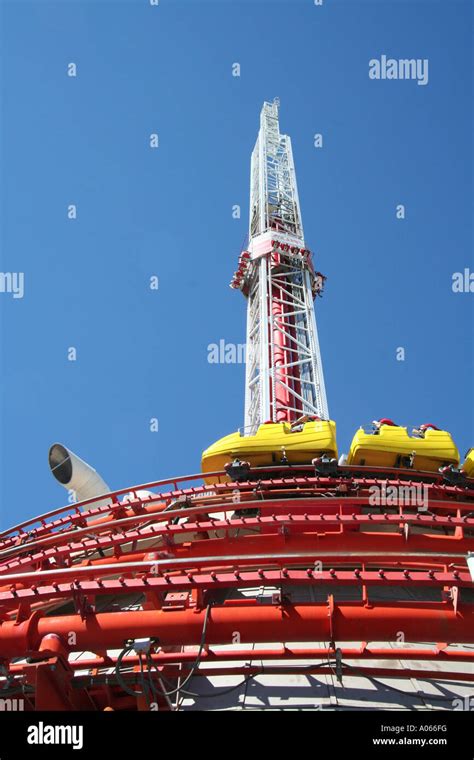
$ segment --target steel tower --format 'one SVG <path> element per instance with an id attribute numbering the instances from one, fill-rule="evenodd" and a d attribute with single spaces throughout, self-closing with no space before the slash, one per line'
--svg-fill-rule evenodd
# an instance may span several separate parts
<path id="1" fill-rule="evenodd" d="M 314 269 L 311 253 L 305 245 L 290 136 L 279 133 L 279 102 L 276 98 L 273 103 L 265 102 L 260 115 L 260 128 L 251 159 L 249 231 L 248 250 L 242 253 L 231 287 L 241 289 L 247 299 L 247 356 L 245 410 L 245 434 L 253 434 L 263 422 L 293 422 L 303 415 L 317 416 L 325 420 L 329 418 L 313 299 L 321 291 L 325 278 Z"/>

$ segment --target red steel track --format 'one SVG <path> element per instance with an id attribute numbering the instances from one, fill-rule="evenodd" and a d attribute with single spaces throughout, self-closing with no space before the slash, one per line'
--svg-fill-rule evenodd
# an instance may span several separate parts
<path id="1" fill-rule="evenodd" d="M 92 500 L 59 508 L 0 533 L 0 654 L 4 695 L 24 695 L 28 709 L 149 709 L 151 701 L 160 709 L 169 709 L 181 682 L 184 694 L 190 677 L 238 674 L 250 679 L 262 673 L 291 674 L 304 659 L 304 672 L 319 675 L 336 668 L 339 678 L 352 675 L 474 681 L 474 630 L 474 592 L 465 556 L 474 549 L 474 480 L 451 486 L 438 475 L 408 471 L 340 467 L 335 475 L 321 476 L 308 466 L 279 467 L 252 471 L 245 482 L 222 482 L 205 487 L 200 474 L 156 482 L 110 493 L 110 504 L 95 506 Z M 398 494 L 380 505 L 373 502 L 374 486 Z M 403 489 L 423 489 L 424 503 L 420 505 L 413 494 L 407 499 Z M 399 659 L 419 663 L 402 671 L 397 667 Z M 136 498 L 136 491 L 154 491 L 148 498 Z M 450 663 L 462 663 L 461 669 L 448 669 Z"/>

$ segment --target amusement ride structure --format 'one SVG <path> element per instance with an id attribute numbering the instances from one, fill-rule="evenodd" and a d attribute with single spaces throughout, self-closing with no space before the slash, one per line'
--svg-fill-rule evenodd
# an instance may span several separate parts
<path id="1" fill-rule="evenodd" d="M 300 677 L 311 692 L 305 706 L 322 707 L 321 684 L 368 683 L 377 694 L 398 679 L 411 688 L 415 705 L 426 708 L 428 698 L 449 700 L 474 680 L 474 596 L 468 556 L 474 551 L 474 451 L 460 464 L 458 451 L 449 433 L 427 423 L 412 431 L 385 418 L 357 431 L 347 455 L 338 456 L 335 424 L 329 417 L 313 301 L 323 290 L 325 277 L 316 270 L 304 237 L 290 138 L 279 131 L 278 100 L 263 106 L 258 137 L 252 156 L 249 237 L 231 284 L 247 298 L 247 349 L 244 427 L 212 444 L 202 455 L 202 472 L 112 492 L 92 468 L 59 443 L 51 447 L 49 459 L 54 477 L 79 500 L 19 524 L 0 534 L 0 694 L 3 699 L 22 698 L 26 710 L 169 710 L 241 707 L 255 684 L 270 680 L 249 705 L 280 707 Z M 443 682 L 441 697 L 433 688 Z"/>

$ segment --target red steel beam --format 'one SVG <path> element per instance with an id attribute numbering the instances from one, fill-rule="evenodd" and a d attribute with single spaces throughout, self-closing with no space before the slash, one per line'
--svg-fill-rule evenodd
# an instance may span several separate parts
<path id="1" fill-rule="evenodd" d="M 362 665 L 345 667 L 343 665 L 341 671 L 341 678 L 385 678 L 408 679 L 415 678 L 423 680 L 437 679 L 445 681 L 474 682 L 474 674 L 457 671 L 444 671 L 420 668 L 389 668 L 378 666 L 366 666 Z M 242 676 L 246 678 L 273 675 L 325 675 L 334 673 L 334 664 L 325 664 L 316 665 L 296 666 L 267 665 L 263 666 L 245 665 L 222 668 L 196 668 L 193 672 L 193 677 L 201 677 L 208 678 L 217 677 Z M 186 677 L 188 671 L 175 668 L 161 668 L 159 674 L 154 670 L 148 671 L 144 666 L 144 672 L 151 675 L 157 681 L 161 675 L 168 679 L 175 680 L 178 687 L 178 679 Z M 122 677 L 131 685 L 140 686 L 141 680 L 137 672 L 122 673 Z M 75 688 L 83 688 L 90 685 L 90 676 L 84 675 L 75 677 L 72 682 Z M 215 684 L 216 696 L 219 696 L 219 685 Z M 412 697 L 419 698 L 417 693 L 413 692 Z M 189 684 L 184 689 L 194 689 Z M 102 683 L 99 675 L 97 683 Z"/>
<path id="2" fill-rule="evenodd" d="M 0 604 L 4 610 L 26 600 L 30 602 L 53 598 L 69 598 L 76 591 L 86 595 L 92 595 L 129 593 L 135 591 L 139 593 L 202 590 L 216 590 L 222 588 L 242 588 L 260 586 L 279 586 L 283 584 L 294 586 L 315 586 L 319 585 L 356 587 L 369 586 L 419 588 L 423 587 L 442 588 L 455 585 L 459 588 L 472 588 L 472 580 L 469 572 L 403 571 L 380 570 L 376 571 L 357 571 L 338 570 L 320 571 L 310 567 L 305 570 L 262 570 L 249 572 L 237 570 L 229 572 L 192 573 L 156 577 L 150 574 L 150 561 L 112 566 L 114 574 L 121 570 L 131 573 L 141 571 L 141 577 L 115 580 L 86 579 L 91 572 L 90 568 L 83 568 L 85 579 L 81 581 L 78 567 L 63 571 L 63 575 L 70 574 L 71 580 L 67 583 L 58 583 L 61 572 L 51 571 L 39 574 L 45 585 L 35 583 L 39 577 L 28 573 L 25 582 L 35 584 L 30 588 L 0 592 Z M 94 575 L 110 575 L 111 571 L 104 568 L 93 568 Z M 48 586 L 44 577 L 48 575 L 54 579 Z M 19 580 L 21 574 L 10 578 Z"/>
<path id="3" fill-rule="evenodd" d="M 154 564 L 162 569 L 183 566 L 216 565 L 237 562 L 249 564 L 267 560 L 269 555 L 274 555 L 273 565 L 287 562 L 301 564 L 311 564 L 316 559 L 338 563 L 395 563 L 433 561 L 445 565 L 461 561 L 464 565 L 467 553 L 474 550 L 474 538 L 428 534 L 413 534 L 408 539 L 401 533 L 392 533 L 359 532 L 320 534 L 312 533 L 280 534 L 250 534 L 232 538 L 230 542 L 225 538 L 197 540 L 191 543 L 151 547 L 142 551 L 86 560 L 77 562 L 71 567 L 61 567 L 57 559 L 69 557 L 68 552 L 48 555 L 56 561 L 54 570 L 39 567 L 33 563 L 41 561 L 43 557 L 11 564 L 0 573 L 0 584 L 34 582 L 41 577 L 47 578 L 56 573 L 57 579 L 70 576 L 75 568 L 79 574 L 93 576 L 95 572 L 103 574 L 100 566 L 129 563 L 131 571 L 137 569 L 131 565 L 151 554 L 156 555 Z M 80 551 L 76 544 L 69 548 L 71 553 Z M 127 537 L 122 543 L 128 543 L 134 539 Z M 94 549 L 105 548 L 100 542 Z M 168 556 L 159 556 L 165 550 Z M 82 551 L 86 550 L 88 546 L 82 546 Z"/>
<path id="4" fill-rule="evenodd" d="M 56 544 L 29 556 L 16 559 L 14 554 L 20 552 L 18 547 L 12 548 L 0 553 L 0 561 L 3 554 L 14 557 L 1 565 L 1 572 L 9 571 L 16 563 L 23 565 L 52 556 L 56 559 L 67 556 L 71 553 L 101 548 L 103 550 L 129 541 L 148 540 L 165 536 L 173 540 L 188 533 L 205 532 L 213 530 L 227 531 L 239 528 L 253 529 L 290 527 L 296 531 L 312 532 L 313 537 L 322 527 L 352 528 L 356 525 L 359 530 L 348 533 L 341 537 L 341 533 L 333 534 L 338 536 L 337 541 L 360 542 L 363 548 L 363 541 L 373 541 L 375 535 L 380 537 L 380 542 L 388 542 L 390 538 L 403 545 L 407 543 L 401 533 L 363 533 L 359 528 L 366 525 L 378 526 L 402 526 L 406 524 L 422 528 L 434 526 L 441 528 L 474 530 L 474 519 L 465 517 L 459 518 L 439 518 L 421 515 L 333 515 L 328 518 L 326 515 L 294 515 L 290 514 L 263 517 L 239 518 L 230 520 L 207 520 L 176 525 L 153 525 L 141 532 L 135 529 L 122 533 L 111 532 L 94 539 L 89 537 L 95 530 L 88 527 L 65 534 L 55 534 L 34 543 L 31 548 L 48 544 Z M 419 534 L 411 533 L 409 537 L 411 547 L 427 542 L 426 550 L 436 553 L 452 543 L 460 553 L 466 554 L 474 548 L 474 538 L 463 538 L 459 535 Z M 64 542 L 69 536 L 74 540 L 69 544 Z M 122 525 L 127 520 L 116 522 Z M 328 534 L 325 540 L 332 540 Z M 77 540 L 84 536 L 83 540 Z"/>
<path id="5" fill-rule="evenodd" d="M 279 641 L 394 641 L 402 631 L 407 642 L 436 641 L 474 643 L 474 605 L 460 603 L 456 611 L 447 602 L 411 602 L 379 603 L 368 605 L 361 603 L 282 605 L 263 605 L 247 599 L 243 605 L 237 600 L 230 603 L 210 608 L 206 637 L 206 644 L 224 644 L 233 642 L 237 632 L 242 643 L 251 643 Z M 74 640 L 73 651 L 89 651 L 123 646 L 124 641 L 133 638 L 154 637 L 163 645 L 190 645 L 200 641 L 205 617 L 205 609 L 190 608 L 182 610 L 148 610 L 91 614 L 82 619 L 79 614 L 42 617 L 35 613 L 23 622 L 4 621 L 0 626 L 0 651 L 5 658 L 24 656 L 26 652 L 36 650 L 44 636 L 53 633 L 68 641 Z"/>
<path id="6" fill-rule="evenodd" d="M 409 647 L 397 643 L 394 647 L 377 647 L 370 645 L 349 648 L 338 647 L 342 660 L 405 660 L 409 659 L 433 662 L 465 662 L 474 665 L 474 650 Z M 327 660 L 335 657 L 335 651 L 329 647 L 294 647 L 286 645 L 272 648 L 249 648 L 221 649 L 217 647 L 208 647 L 201 652 L 200 662 L 226 663 L 234 661 L 273 660 L 285 661 L 298 660 Z M 149 654 L 156 666 L 184 663 L 194 663 L 196 659 L 196 646 L 185 651 L 173 652 L 162 651 Z M 115 667 L 117 656 L 77 659 L 69 662 L 69 667 L 74 670 Z M 124 666 L 139 666 L 138 655 L 129 655 L 121 659 Z M 14 675 L 22 672 L 23 664 L 11 664 L 9 670 Z"/>
<path id="7" fill-rule="evenodd" d="M 446 492 L 472 499 L 474 498 L 474 479 L 467 480 L 467 487 L 451 486 L 444 483 L 441 474 L 432 472 L 409 472 L 403 469 L 396 468 L 374 467 L 366 468 L 361 466 L 345 465 L 338 468 L 342 476 L 351 475 L 354 482 L 368 482 L 367 478 L 363 476 L 364 470 L 371 475 L 370 484 L 375 482 L 396 483 L 400 482 L 404 484 L 411 483 L 415 484 L 426 479 L 430 480 L 429 485 L 433 485 Z M 174 484 L 174 491 L 163 494 L 158 493 L 156 497 L 169 498 L 187 493 L 203 493 L 212 490 L 218 492 L 232 490 L 241 485 L 231 482 L 184 489 L 178 489 L 178 483 L 183 483 L 191 481 L 202 481 L 203 477 L 202 473 L 179 476 L 112 491 L 106 495 L 116 502 L 118 497 L 141 490 L 149 490 L 171 484 Z M 89 507 L 90 513 L 98 514 L 109 509 L 108 505 L 98 508 L 92 507 L 99 497 L 93 497 L 73 505 L 67 504 L 30 519 L 23 521 L 7 530 L 0 533 L 0 539 L 14 532 L 21 532 L 27 527 L 73 509 L 86 513 L 85 508 Z M 281 465 L 274 467 L 266 467 L 264 473 L 274 473 L 288 472 L 292 476 L 291 480 L 295 480 L 294 473 L 314 473 L 314 467 L 307 465 L 294 465 L 287 467 Z M 310 481 L 323 484 L 337 484 L 347 482 L 346 477 L 311 477 L 297 479 L 306 482 Z M 206 477 L 227 476 L 223 470 L 210 473 L 206 473 Z M 146 503 L 146 499 L 137 499 L 135 503 Z M 253 468 L 252 472 L 255 476 L 258 471 Z M 262 483 L 272 482 L 267 479 Z M 374 477 L 378 474 L 380 478 Z"/>
<path id="8" fill-rule="evenodd" d="M 136 508 L 146 509 L 147 499 L 137 499 L 129 504 L 116 503 L 81 510 L 97 501 L 97 497 L 79 503 L 73 506 L 67 505 L 21 523 L 0 533 L 0 537 L 5 539 L 0 546 L 8 544 L 22 537 L 26 539 L 29 535 L 39 535 L 63 524 L 80 522 L 94 516 L 111 514 L 124 509 L 131 511 Z M 339 477 L 313 477 L 299 478 L 294 476 L 289 478 L 268 480 L 261 480 L 259 484 L 262 494 L 269 489 L 275 490 L 277 486 L 282 485 L 286 487 L 305 485 L 314 489 L 320 486 L 325 492 L 328 488 L 346 484 L 346 479 Z M 226 493 L 230 496 L 237 489 L 243 493 L 252 492 L 255 487 L 255 482 L 242 483 L 228 482 L 221 484 L 215 484 L 211 487 L 203 486 L 156 494 L 154 501 L 168 501 L 179 496 L 205 494 L 212 490 L 217 493 Z M 474 488 L 462 488 L 441 483 L 432 482 L 427 484 L 427 496 L 434 501 L 442 494 L 449 495 L 459 501 L 446 502 L 446 509 L 459 505 L 461 509 L 470 508 L 468 502 L 474 500 Z M 373 485 L 399 486 L 416 485 L 417 480 L 389 480 L 385 478 L 360 478 L 353 478 L 353 483 L 368 489 Z M 118 491 L 106 495 L 113 499 L 118 495 L 139 490 L 144 490 L 174 482 L 203 479 L 201 474 L 174 479 L 169 479 Z M 70 513 L 74 507 L 75 512 L 50 523 L 46 523 L 46 519 L 65 512 Z M 292 467 L 286 468 L 274 468 L 278 473 L 285 469 L 291 473 L 304 468 Z M 436 473 L 425 473 L 434 481 L 438 478 Z M 24 530 L 29 526 L 34 526 L 41 521 L 41 527 L 32 527 L 29 532 Z M 381 470 L 386 475 L 391 470 Z M 359 472 L 361 468 L 351 468 Z M 215 474 L 210 472 L 207 477 Z M 344 496 L 335 498 L 349 498 Z"/>

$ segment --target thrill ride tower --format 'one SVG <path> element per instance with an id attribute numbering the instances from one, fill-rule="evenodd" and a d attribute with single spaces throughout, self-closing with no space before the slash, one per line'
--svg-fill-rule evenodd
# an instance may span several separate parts
<path id="1" fill-rule="evenodd" d="M 251 159 L 249 234 L 248 252 L 240 260 L 245 265 L 236 272 L 232 285 L 242 290 L 248 300 L 247 321 L 247 362 L 245 408 L 245 432 L 253 433 L 264 421 L 293 422 L 302 415 L 317 416 L 325 420 L 329 418 L 313 300 L 321 290 L 324 278 L 314 270 L 310 251 L 306 249 L 290 137 L 279 132 L 279 100 L 270 103 L 264 103 L 260 117 L 260 128 Z"/>
<path id="2" fill-rule="evenodd" d="M 304 241 L 290 141 L 278 131 L 278 102 L 263 106 L 260 131 L 252 159 L 249 243 L 231 283 L 248 298 L 248 359 L 245 427 L 210 446 L 203 454 L 202 472 L 113 491 L 93 468 L 59 443 L 51 447 L 48 460 L 54 477 L 79 500 L 26 520 L 0 533 L 0 696 L 23 700 L 25 710 L 153 710 L 263 708 L 364 708 L 452 709 L 454 696 L 461 701 L 474 678 L 474 589 L 470 566 L 474 557 L 474 448 L 459 469 L 459 453 L 449 433 L 427 422 L 411 431 L 385 417 L 371 431 L 357 430 L 346 458 L 338 461 L 334 421 L 329 421 L 313 306 L 325 278 L 314 269 Z"/>
<path id="3" fill-rule="evenodd" d="M 240 253 L 238 267 L 229 286 L 241 291 L 247 300 L 245 425 L 239 431 L 216 442 L 203 453 L 202 465 L 204 473 L 223 466 L 228 458 L 249 457 L 258 449 L 262 465 L 270 456 L 272 462 L 283 461 L 301 462 L 307 459 L 308 451 L 312 449 L 334 457 L 337 453 L 334 422 L 329 421 L 329 416 L 314 305 L 315 296 L 321 295 L 326 277 L 314 269 L 311 251 L 305 245 L 303 227 L 290 137 L 279 132 L 279 102 L 276 98 L 272 103 L 265 102 L 260 114 L 260 127 L 251 158 L 248 247 Z"/>

